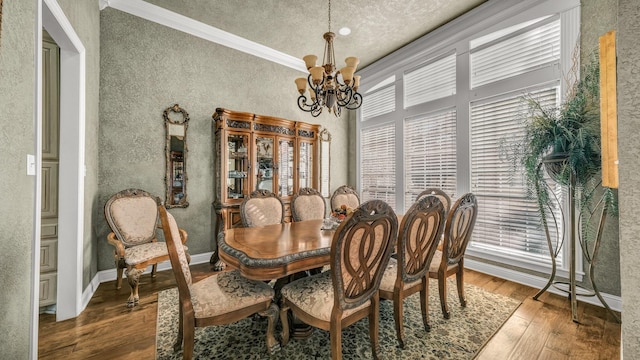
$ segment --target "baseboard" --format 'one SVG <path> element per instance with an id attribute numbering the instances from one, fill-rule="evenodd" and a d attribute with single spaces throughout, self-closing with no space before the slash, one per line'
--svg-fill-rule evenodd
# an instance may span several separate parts
<path id="1" fill-rule="evenodd" d="M 85 309 L 98 287 L 101 283 L 116 280 L 117 275 L 116 268 L 99 271 L 93 278 L 88 286 L 83 292 L 82 296 L 81 313 Z M 191 255 L 191 265 L 199 264 L 209 262 L 213 252 L 208 252 L 200 254 Z M 169 261 L 158 263 L 157 271 L 170 270 L 171 266 Z M 145 274 L 151 272 L 151 266 L 143 273 Z M 122 276 L 126 278 L 126 275 Z"/>
<path id="2" fill-rule="evenodd" d="M 464 264 L 466 268 L 514 282 L 540 289 L 547 284 L 548 279 L 533 275 L 474 260 L 470 259 L 465 259 Z M 622 302 L 620 297 L 618 296 L 605 293 L 601 293 L 602 296 L 612 310 L 622 312 Z M 580 296 L 577 300 L 602 307 L 604 307 L 596 296 Z M 551 286 L 547 291 L 556 294 L 566 296 L 566 293 Z"/>

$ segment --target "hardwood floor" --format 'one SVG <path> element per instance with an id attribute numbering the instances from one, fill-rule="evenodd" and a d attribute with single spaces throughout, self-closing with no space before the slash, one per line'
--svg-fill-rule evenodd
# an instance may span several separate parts
<path id="1" fill-rule="evenodd" d="M 620 359 L 620 347 L 621 327 L 605 309 L 579 302 L 579 324 L 572 322 L 570 304 L 566 298 L 547 293 L 543 294 L 538 302 L 531 298 L 538 290 L 481 273 L 466 270 L 465 281 L 490 291 L 520 300 L 522 304 L 487 344 L 476 358 L 485 360 L 510 359 L 608 359 Z M 131 310 L 125 306 L 129 293 L 129 288 L 125 279 L 122 289 L 116 291 L 114 281 L 101 284 L 85 310 L 77 318 L 55 323 L 55 316 L 46 314 L 40 315 L 39 334 L 39 359 L 154 359 L 158 291 L 176 286 L 172 271 L 160 271 L 154 280 L 147 273 L 141 277 L 140 292 L 140 304 Z M 191 266 L 195 281 L 212 273 L 211 265 L 207 263 Z M 458 306 L 454 302 L 449 306 Z"/>

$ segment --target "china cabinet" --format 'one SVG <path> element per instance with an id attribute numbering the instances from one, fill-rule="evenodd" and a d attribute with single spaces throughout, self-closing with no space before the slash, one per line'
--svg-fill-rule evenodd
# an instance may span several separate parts
<path id="1" fill-rule="evenodd" d="M 290 200 L 300 187 L 309 187 L 317 189 L 319 184 L 318 139 L 319 125 L 310 124 L 274 117 L 217 108 L 213 115 L 215 138 L 214 145 L 215 197 L 214 206 L 216 215 L 215 234 L 226 229 L 242 226 L 240 216 L 239 205 L 252 191 L 260 189 L 273 192 L 281 198 L 285 207 L 285 221 L 291 221 Z M 220 263 L 216 250 L 211 259 L 217 269 L 225 265 Z"/>

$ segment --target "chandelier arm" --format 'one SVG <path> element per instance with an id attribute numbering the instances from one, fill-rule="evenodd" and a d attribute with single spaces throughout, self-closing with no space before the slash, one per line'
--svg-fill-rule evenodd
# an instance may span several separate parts
<path id="1" fill-rule="evenodd" d="M 347 106 L 351 101 L 354 93 L 352 89 L 352 88 L 345 86 L 346 87 L 342 87 L 338 88 L 337 97 L 337 101 L 338 105 L 342 107 Z"/>
<path id="2" fill-rule="evenodd" d="M 350 110 L 354 110 L 359 108 L 362 104 L 362 96 L 359 92 L 354 92 L 351 101 L 345 107 Z"/>

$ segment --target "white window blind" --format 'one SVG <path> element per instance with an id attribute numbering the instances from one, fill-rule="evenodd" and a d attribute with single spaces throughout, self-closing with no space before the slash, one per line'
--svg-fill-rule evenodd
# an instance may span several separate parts
<path id="1" fill-rule="evenodd" d="M 386 202 L 395 210 L 395 199 L 396 186 L 395 177 L 395 125 L 392 123 L 380 127 L 365 129 L 361 131 L 361 146 L 360 150 L 361 158 L 361 187 L 362 191 L 361 198 L 362 202 L 374 199 L 382 200 Z"/>
<path id="2" fill-rule="evenodd" d="M 387 86 L 370 93 L 365 94 L 363 97 L 363 103 L 361 107 L 362 111 L 362 121 L 365 121 L 373 117 L 388 113 L 395 111 L 395 83 Z"/>
<path id="3" fill-rule="evenodd" d="M 320 157 L 321 161 L 320 165 L 321 169 L 320 171 L 321 175 L 320 183 L 321 193 L 323 197 L 330 197 L 330 145 L 330 141 L 320 141 L 320 149 L 321 154 Z"/>
<path id="4" fill-rule="evenodd" d="M 536 259 L 540 262 L 549 263 L 550 259 L 546 237 L 542 225 L 535 200 L 528 198 L 522 169 L 517 169 L 516 175 L 505 151 L 507 142 L 521 137 L 523 133 L 522 115 L 526 113 L 526 104 L 519 93 L 499 100 L 471 104 L 471 170 L 472 190 L 477 197 L 480 207 L 472 239 L 472 244 L 489 250 L 523 255 L 528 259 Z M 532 93 L 546 106 L 553 106 L 557 103 L 558 87 L 552 87 Z M 552 240 L 556 239 L 556 228 L 550 227 Z M 561 195 L 559 188 L 553 191 Z M 558 209 L 554 208 L 555 214 L 559 215 Z M 561 234 L 564 229 L 557 229 Z"/>
<path id="5" fill-rule="evenodd" d="M 454 196 L 456 185 L 456 113 L 455 108 L 433 114 L 425 114 L 406 119 L 404 125 L 404 142 L 403 146 L 405 167 L 405 209 L 409 209 L 418 194 L 427 188 L 438 188 L 444 191 L 450 196 Z"/>
<path id="6" fill-rule="evenodd" d="M 456 55 L 452 54 L 443 58 L 436 60 L 404 74 L 404 104 L 405 108 L 437 99 L 453 95 L 456 93 Z"/>
<path id="7" fill-rule="evenodd" d="M 471 50 L 471 87 L 473 88 L 526 73 L 542 67 L 551 65 L 560 61 L 560 45 L 561 33 L 560 20 L 555 17 L 529 26 L 523 29 L 519 30 Z"/>

